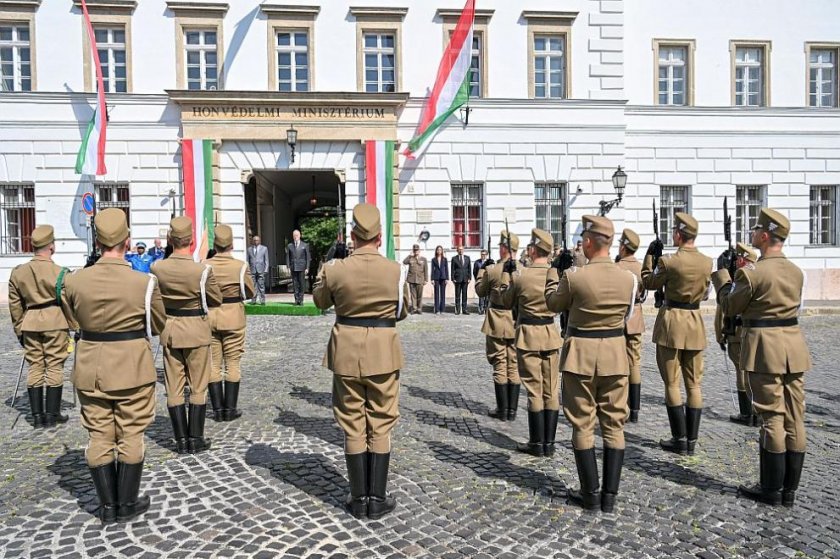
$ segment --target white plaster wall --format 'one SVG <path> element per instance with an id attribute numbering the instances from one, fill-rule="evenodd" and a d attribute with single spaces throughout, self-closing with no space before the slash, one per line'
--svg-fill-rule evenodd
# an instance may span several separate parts
<path id="1" fill-rule="evenodd" d="M 806 106 L 806 65 L 805 42 L 840 42 L 840 31 L 837 24 L 840 19 L 840 3 L 835 0 L 740 0 L 685 0 L 676 3 L 668 0 L 630 0 L 625 3 L 625 73 L 634 78 L 626 83 L 626 96 L 632 104 L 652 104 L 654 100 L 654 62 L 652 39 L 694 39 L 696 43 L 695 64 L 695 106 L 728 106 L 732 104 L 729 40 L 750 40 L 773 41 L 770 55 L 771 105 L 778 107 Z"/>

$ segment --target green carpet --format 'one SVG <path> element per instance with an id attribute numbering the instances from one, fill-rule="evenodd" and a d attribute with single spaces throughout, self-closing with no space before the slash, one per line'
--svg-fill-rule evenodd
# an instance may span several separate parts
<path id="1" fill-rule="evenodd" d="M 269 302 L 264 305 L 245 304 L 246 315 L 273 315 L 296 316 L 320 316 L 323 312 L 315 306 L 314 303 L 306 302 L 301 306 L 297 306 L 292 303 L 285 303 Z"/>

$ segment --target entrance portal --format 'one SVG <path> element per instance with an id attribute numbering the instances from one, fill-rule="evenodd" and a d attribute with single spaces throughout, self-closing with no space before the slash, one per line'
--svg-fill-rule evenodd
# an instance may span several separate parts
<path id="1" fill-rule="evenodd" d="M 308 218 L 337 218 L 340 223 L 344 216 L 345 184 L 335 169 L 254 169 L 249 182 L 245 184 L 246 228 L 248 244 L 254 235 L 259 235 L 262 243 L 268 248 L 272 269 L 271 280 L 267 286 L 278 287 L 288 283 L 286 248 L 292 239 L 292 232 L 301 227 L 301 223 Z M 312 277 L 317 270 L 319 260 L 313 256 L 308 275 Z"/>

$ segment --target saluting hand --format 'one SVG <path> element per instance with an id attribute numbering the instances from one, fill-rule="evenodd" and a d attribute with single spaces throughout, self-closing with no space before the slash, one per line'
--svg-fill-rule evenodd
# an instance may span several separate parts
<path id="1" fill-rule="evenodd" d="M 482 263 L 481 269 L 485 269 L 491 265 L 495 265 L 495 261 L 493 259 L 489 258 L 488 259 L 487 258 L 483 264 Z"/>
<path id="2" fill-rule="evenodd" d="M 552 266 L 558 269 L 560 273 L 574 266 L 574 258 L 572 252 L 566 249 L 552 261 Z"/>
<path id="3" fill-rule="evenodd" d="M 731 250 L 727 249 L 721 253 L 717 260 L 717 270 L 730 269 L 730 263 L 732 260 Z"/>
<path id="4" fill-rule="evenodd" d="M 503 272 L 505 272 L 509 274 L 513 274 L 516 270 L 517 269 L 517 265 L 515 260 L 511 258 L 506 261 L 503 268 Z"/>
<path id="5" fill-rule="evenodd" d="M 652 256 L 656 259 L 658 259 L 662 256 L 663 252 L 664 246 L 662 242 L 658 237 L 655 240 L 651 242 L 648 249 L 646 254 Z"/>

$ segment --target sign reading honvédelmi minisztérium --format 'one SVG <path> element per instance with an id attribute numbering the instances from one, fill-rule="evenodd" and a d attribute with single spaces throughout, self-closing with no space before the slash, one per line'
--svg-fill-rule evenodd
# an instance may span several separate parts
<path id="1" fill-rule="evenodd" d="M 193 105 L 183 112 L 191 118 L 212 119 L 286 119 L 291 118 L 304 120 L 308 119 L 319 120 L 384 120 L 389 114 L 393 114 L 393 109 L 388 109 L 381 107 L 354 107 L 350 106 L 320 107 L 286 107 L 251 105 L 216 106 L 210 105 Z"/>

